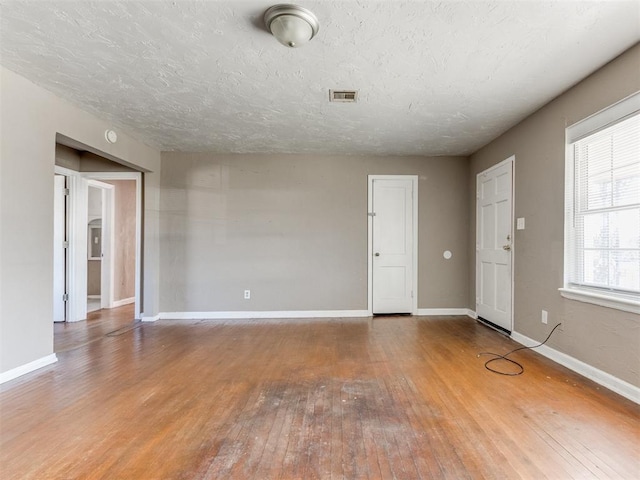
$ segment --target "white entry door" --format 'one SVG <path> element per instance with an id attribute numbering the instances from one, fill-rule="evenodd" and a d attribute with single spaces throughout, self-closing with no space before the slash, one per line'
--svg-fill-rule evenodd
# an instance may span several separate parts
<path id="1" fill-rule="evenodd" d="M 54 270 L 53 313 L 53 318 L 54 322 L 62 322 L 66 321 L 66 265 L 67 261 L 65 244 L 66 240 L 66 201 L 65 197 L 66 177 L 62 175 L 54 175 L 54 237 L 53 248 L 54 262 L 53 266 Z"/>
<path id="2" fill-rule="evenodd" d="M 513 157 L 477 175 L 477 215 L 476 258 L 476 310 L 478 317 L 508 332 L 512 332 L 512 242 L 513 237 L 512 218 L 512 209 Z"/>
<path id="3" fill-rule="evenodd" d="M 417 196 L 417 176 L 369 176 L 370 188 L 371 248 L 372 260 L 371 264 L 372 310 L 373 314 L 398 313 L 414 313 L 416 303 L 414 298 L 415 284 L 416 239 L 415 239 L 417 218 L 414 200 Z"/>

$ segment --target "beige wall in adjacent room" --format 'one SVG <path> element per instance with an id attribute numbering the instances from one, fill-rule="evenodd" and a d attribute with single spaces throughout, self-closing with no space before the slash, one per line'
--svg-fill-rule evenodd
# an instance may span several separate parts
<path id="1" fill-rule="evenodd" d="M 135 283 L 136 219 L 136 180 L 102 180 L 106 183 L 114 185 L 114 259 L 114 301 L 129 299 L 135 296 Z"/>
<path id="2" fill-rule="evenodd" d="M 101 260 L 87 260 L 87 295 L 94 296 L 94 295 L 101 296 Z"/>
<path id="3" fill-rule="evenodd" d="M 634 385 L 640 387 L 640 319 L 638 315 L 566 299 L 561 296 L 558 290 L 563 284 L 565 131 L 566 127 L 624 98 L 640 89 L 640 46 L 636 46 L 568 91 L 472 156 L 468 187 L 471 192 L 475 191 L 476 174 L 515 154 L 515 217 L 525 217 L 527 229 L 515 232 L 514 258 L 515 278 L 514 331 L 541 342 L 558 322 L 563 323 L 564 332 L 557 331 L 548 343 L 551 347 Z M 475 304 L 475 200 L 473 194 L 470 198 L 471 232 L 469 240 L 471 308 Z M 542 309 L 549 311 L 549 322 L 546 326 L 540 321 Z"/>
<path id="4" fill-rule="evenodd" d="M 288 155 L 226 155 L 173 153 L 163 152 L 162 158 L 161 201 L 161 312 L 206 311 L 367 310 L 367 174 L 413 174 L 419 176 L 419 275 L 418 308 L 466 308 L 468 295 L 468 192 L 466 188 L 468 160 L 462 157 L 351 157 Z M 447 249 L 453 252 L 453 258 L 447 262 L 441 255 Z M 251 289 L 251 300 L 243 300 L 244 289 Z"/>
<path id="5" fill-rule="evenodd" d="M 56 140 L 59 134 L 134 165 L 145 171 L 145 233 L 144 304 L 145 312 L 152 315 L 157 312 L 158 252 L 158 217 L 160 153 L 138 141 L 126 132 L 118 132 L 118 143 L 109 145 L 104 137 L 104 131 L 112 126 L 107 122 L 79 109 L 4 67 L 0 67 L 0 214 L 2 220 L 0 226 L 0 374 L 45 358 L 53 353 L 53 185 Z"/>

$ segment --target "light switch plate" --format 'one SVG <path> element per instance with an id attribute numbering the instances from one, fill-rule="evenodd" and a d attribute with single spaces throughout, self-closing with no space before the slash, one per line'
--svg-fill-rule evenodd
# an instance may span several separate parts
<path id="1" fill-rule="evenodd" d="M 519 217 L 521 218 L 517 218 L 517 227 L 516 225 L 517 230 L 524 230 L 525 228 L 525 218 L 523 217 Z"/>

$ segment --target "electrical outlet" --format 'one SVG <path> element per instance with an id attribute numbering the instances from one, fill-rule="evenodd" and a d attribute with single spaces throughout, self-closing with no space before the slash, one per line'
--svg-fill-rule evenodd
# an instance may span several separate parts
<path id="1" fill-rule="evenodd" d="M 244 290 L 244 299 L 246 300 L 250 299 L 251 295 L 251 294 L 250 290 Z"/>
<path id="2" fill-rule="evenodd" d="M 548 322 L 548 313 L 546 310 L 542 310 L 541 315 L 541 321 L 543 324 L 547 324 Z"/>

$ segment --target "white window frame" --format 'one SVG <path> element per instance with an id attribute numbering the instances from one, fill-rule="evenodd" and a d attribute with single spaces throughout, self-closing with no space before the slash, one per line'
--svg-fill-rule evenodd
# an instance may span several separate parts
<path id="1" fill-rule="evenodd" d="M 601 111 L 596 113 L 577 123 L 570 126 L 566 129 L 565 184 L 565 219 L 564 286 L 558 290 L 563 297 L 570 299 L 625 311 L 640 314 L 640 300 L 634 295 L 626 295 L 621 293 L 571 284 L 569 276 L 569 270 L 570 260 L 575 256 L 574 247 L 571 241 L 574 215 L 574 196 L 575 180 L 573 142 L 590 135 L 633 115 L 640 114 L 640 91 Z"/>

